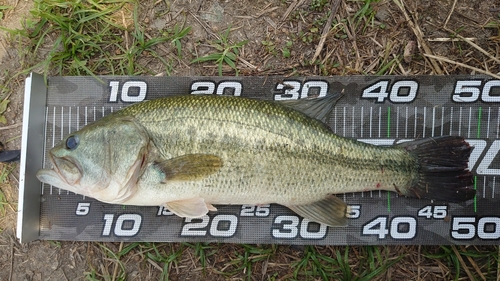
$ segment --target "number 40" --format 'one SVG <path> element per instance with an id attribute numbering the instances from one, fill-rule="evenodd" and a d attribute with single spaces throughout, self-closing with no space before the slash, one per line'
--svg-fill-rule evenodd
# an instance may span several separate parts
<path id="1" fill-rule="evenodd" d="M 362 94 L 362 98 L 369 99 L 375 98 L 377 103 L 382 103 L 388 98 L 390 102 L 397 103 L 408 103 L 413 101 L 416 97 L 419 85 L 417 81 L 409 80 L 404 80 L 398 81 L 394 83 L 389 92 L 389 86 L 390 80 L 382 80 L 364 89 Z"/>

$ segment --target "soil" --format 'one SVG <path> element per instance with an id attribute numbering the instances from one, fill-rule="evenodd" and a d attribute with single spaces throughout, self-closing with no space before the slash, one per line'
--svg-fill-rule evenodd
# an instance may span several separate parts
<path id="1" fill-rule="evenodd" d="M 183 42 L 184 58 L 178 58 L 168 42 L 157 50 L 159 54 L 173 59 L 172 75 L 184 76 L 199 75 L 218 75 L 215 63 L 196 64 L 190 63 L 194 58 L 203 56 L 214 51 L 210 44 L 231 27 L 230 38 L 232 42 L 248 41 L 241 50 L 237 67 L 240 75 L 324 75 L 391 74 L 409 75 L 424 74 L 469 74 L 478 72 L 469 68 L 424 56 L 430 53 L 495 74 L 500 71 L 498 60 L 500 49 L 500 3 L 496 0 L 477 0 L 461 1 L 445 0 L 431 1 L 403 0 L 407 11 L 406 17 L 395 1 L 384 0 L 372 3 L 373 17 L 357 18 L 353 16 L 363 7 L 364 1 L 342 1 L 332 18 L 334 26 L 321 41 L 321 36 L 331 8 L 336 1 L 306 0 L 285 0 L 263 1 L 238 0 L 230 1 L 175 0 L 171 1 L 140 1 L 139 20 L 151 35 L 180 23 L 193 28 Z M 0 169 L 14 169 L 0 187 L 7 203 L 0 219 L 0 280 L 80 280 L 93 278 L 100 280 L 123 279 L 115 274 L 119 264 L 107 254 L 107 248 L 116 251 L 129 244 L 111 243 L 67 242 L 37 241 L 20 245 L 15 236 L 19 164 L 0 164 Z M 9 149 L 19 149 L 23 106 L 24 76 L 14 75 L 25 66 L 23 46 L 0 29 L 0 47 L 2 98 L 8 97 L 10 103 L 5 114 L 8 129 L 0 127 L 0 140 Z M 180 244 L 160 244 L 157 248 L 167 252 L 184 249 L 177 263 L 168 269 L 169 280 L 200 280 L 247 279 L 245 270 L 228 277 L 223 273 L 232 270 L 230 263 L 242 249 L 236 245 L 218 245 L 218 254 L 208 256 L 204 270 L 195 248 Z M 451 268 L 426 258 L 421 253 L 437 251 L 439 247 L 398 246 L 384 248 L 384 259 L 405 257 L 379 279 L 405 279 L 412 275 L 417 280 L 451 279 Z M 289 265 L 303 255 L 305 247 L 275 246 L 273 259 L 256 263 L 249 278 L 253 280 L 286 280 L 294 277 Z M 163 271 L 162 265 L 147 259 L 139 246 L 119 259 L 124 268 L 125 280 L 159 280 Z M 4 11 L 0 26 L 11 29 L 22 28 L 21 23 L 29 17 L 33 2 L 25 0 L 7 0 L 0 3 L 11 8 Z M 151 75 L 165 75 L 165 67 L 146 55 L 140 63 L 147 65 Z M 489 56 L 462 40 L 454 41 L 453 31 L 471 40 L 487 52 Z M 363 247 L 351 247 L 349 255 L 354 272 L 356 269 L 356 256 L 363 251 Z M 317 247 L 318 251 L 327 254 L 343 247 Z M 235 70 L 226 65 L 223 69 L 224 75 L 236 75 Z M 123 25 L 130 17 L 131 9 L 124 12 Z M 495 268 L 487 277 L 495 279 L 497 273 Z M 497 22 L 496 28 L 487 24 Z M 397 57 L 397 63 L 391 63 Z"/>

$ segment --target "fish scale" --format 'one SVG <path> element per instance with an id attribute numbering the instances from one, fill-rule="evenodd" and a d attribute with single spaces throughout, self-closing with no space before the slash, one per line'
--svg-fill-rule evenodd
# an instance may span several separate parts
<path id="1" fill-rule="evenodd" d="M 221 170 L 219 178 L 233 177 L 232 167 L 240 167 L 240 173 L 233 176 L 237 178 L 242 176 L 242 171 L 249 178 L 258 178 L 268 171 L 280 169 L 264 182 L 232 183 L 237 191 L 243 188 L 254 188 L 253 197 L 262 194 L 261 189 L 275 186 L 271 183 L 277 182 L 286 187 L 293 184 L 298 187 L 295 197 L 301 198 L 300 204 L 310 203 L 328 193 L 356 192 L 370 189 L 380 182 L 379 188 L 394 190 L 393 185 L 400 186 L 408 185 L 414 175 L 399 174 L 397 179 L 393 170 L 411 171 L 415 163 L 403 150 L 371 146 L 338 137 L 322 124 L 295 111 L 265 102 L 245 101 L 241 104 L 238 99 L 220 98 L 212 108 L 199 106 L 213 101 L 212 97 L 201 97 L 194 99 L 180 97 L 174 102 L 166 106 L 162 100 L 151 101 L 151 106 L 132 106 L 121 113 L 131 114 L 146 127 L 157 147 L 168 157 L 174 157 L 189 153 L 218 154 L 225 151 L 222 163 L 226 163 L 228 170 Z M 212 192 L 206 195 L 214 198 L 212 203 L 229 203 L 214 201 L 222 194 L 235 192 L 215 179 L 209 178 L 215 181 L 195 183 L 198 189 L 206 185 L 222 187 L 220 193 Z M 271 158 L 280 160 L 272 165 L 259 166 L 251 163 L 265 158 L 268 153 L 274 150 L 278 151 Z M 189 139 L 179 140 L 174 137 L 190 136 L 185 132 L 194 127 L 198 128 L 197 132 L 198 140 Z M 313 180 L 319 192 L 306 192 L 312 186 L 303 180 Z M 230 131 L 233 136 L 248 136 L 245 138 L 235 138 L 227 142 L 223 140 Z M 257 142 L 264 143 L 268 144 L 257 151 L 253 148 Z M 370 169 L 371 173 L 363 173 L 359 168 Z M 185 189 L 185 182 L 179 189 L 182 194 Z M 248 203 L 270 203 L 259 200 Z M 283 188 L 278 188 L 275 196 L 279 194 Z M 297 171 L 290 170 L 291 167 L 298 167 Z M 386 171 L 382 174 L 382 165 Z M 400 156 L 407 156 L 400 161 Z M 286 123 L 279 118 L 287 119 Z M 240 114 L 234 114 L 236 109 Z M 291 174 L 298 176 L 290 178 Z"/>

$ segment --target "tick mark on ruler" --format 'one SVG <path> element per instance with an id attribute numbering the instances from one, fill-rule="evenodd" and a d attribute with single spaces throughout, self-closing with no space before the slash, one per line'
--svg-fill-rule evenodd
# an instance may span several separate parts
<path id="1" fill-rule="evenodd" d="M 390 136 L 390 128 L 391 120 L 390 115 L 391 111 L 391 107 L 388 107 L 387 110 L 387 138 L 391 137 Z"/>
<path id="2" fill-rule="evenodd" d="M 478 112 L 477 130 L 477 138 L 480 138 L 481 120 L 482 116 L 482 107 L 479 107 Z"/>

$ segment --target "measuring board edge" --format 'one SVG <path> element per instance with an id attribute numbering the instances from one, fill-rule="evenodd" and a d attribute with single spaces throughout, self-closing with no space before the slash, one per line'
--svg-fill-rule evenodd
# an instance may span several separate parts
<path id="1" fill-rule="evenodd" d="M 32 72 L 26 80 L 25 85 L 23 118 L 20 165 L 18 210 L 17 235 L 21 243 L 29 242 L 38 239 L 40 226 L 40 196 L 41 184 L 36 177 L 36 172 L 42 165 L 44 155 L 40 147 L 43 147 L 45 141 L 44 122 L 46 98 L 47 98 L 47 88 L 43 76 Z"/>

